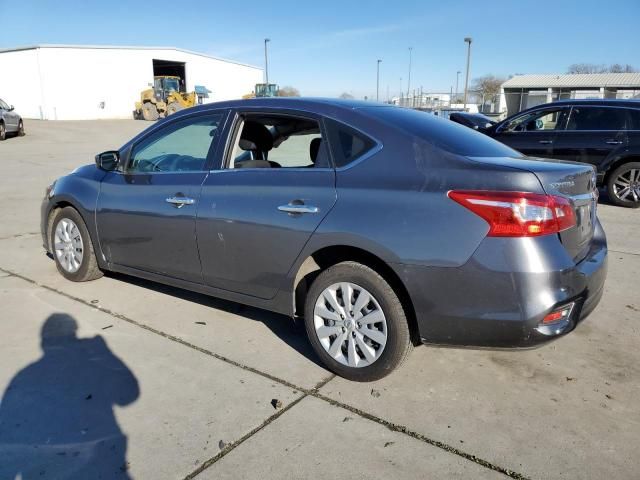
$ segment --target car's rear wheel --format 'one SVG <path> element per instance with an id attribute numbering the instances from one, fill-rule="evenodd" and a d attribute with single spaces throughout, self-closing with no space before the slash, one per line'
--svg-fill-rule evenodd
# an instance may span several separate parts
<path id="1" fill-rule="evenodd" d="M 25 133 L 23 121 L 21 120 L 19 123 L 18 136 L 25 136 Z"/>
<path id="2" fill-rule="evenodd" d="M 103 274 L 98 265 L 91 239 L 86 226 L 80 214 L 73 207 L 66 207 L 55 211 L 49 236 L 51 249 L 58 271 L 69 280 L 77 282 L 82 282 L 100 278 Z"/>
<path id="3" fill-rule="evenodd" d="M 6 129 L 4 125 L 4 123 L 0 122 L 0 141 L 4 141 L 6 138 Z"/>
<path id="4" fill-rule="evenodd" d="M 338 375 L 357 381 L 371 381 L 384 377 L 400 365 L 405 360 L 412 348 L 408 324 L 404 310 L 398 296 L 384 278 L 367 266 L 354 262 L 342 262 L 327 269 L 316 278 L 308 293 L 305 304 L 305 325 L 309 339 L 315 351 L 327 367 Z"/>
<path id="5" fill-rule="evenodd" d="M 619 206 L 634 208 L 640 207 L 640 162 L 630 162 L 622 165 L 615 169 L 609 176 L 607 183 L 607 190 L 610 200 L 615 204 Z"/>

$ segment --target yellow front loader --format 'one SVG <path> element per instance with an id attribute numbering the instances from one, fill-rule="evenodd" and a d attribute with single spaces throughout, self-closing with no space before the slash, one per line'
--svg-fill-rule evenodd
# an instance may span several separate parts
<path id="1" fill-rule="evenodd" d="M 171 114 L 183 109 L 196 105 L 197 97 L 195 92 L 185 93 L 180 92 L 180 78 L 175 76 L 155 76 L 153 87 L 142 91 L 140 101 L 135 103 L 134 118 L 153 121 Z"/>

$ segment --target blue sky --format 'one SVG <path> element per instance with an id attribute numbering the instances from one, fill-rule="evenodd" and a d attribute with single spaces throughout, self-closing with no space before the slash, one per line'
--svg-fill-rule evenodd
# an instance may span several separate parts
<path id="1" fill-rule="evenodd" d="M 465 67 L 465 36 L 473 36 L 471 79 L 489 73 L 504 76 L 517 73 L 563 73 L 571 63 L 629 63 L 640 69 L 640 50 L 637 39 L 640 0 L 623 0 L 606 4 L 601 1 L 464 1 L 378 1 L 356 2 L 325 0 L 321 2 L 284 1 L 137 1 L 17 1 L 0 0 L 0 48 L 42 43 L 173 46 L 263 66 L 263 38 L 270 37 L 270 79 L 281 85 L 294 85 L 305 95 L 335 96 L 347 91 L 358 97 L 375 95 L 377 58 L 381 59 L 380 95 L 385 99 L 388 86 L 391 95 L 398 95 L 401 80 L 405 90 L 408 74 L 409 46 L 413 47 L 412 87 L 447 93 L 452 85 L 455 89 L 456 71 L 460 70 L 461 90 Z"/>

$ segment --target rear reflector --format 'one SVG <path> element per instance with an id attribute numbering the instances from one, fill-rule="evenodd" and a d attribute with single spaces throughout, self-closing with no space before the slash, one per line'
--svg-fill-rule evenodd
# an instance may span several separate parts
<path id="1" fill-rule="evenodd" d="M 554 234 L 570 228 L 576 225 L 576 218 L 574 210 L 569 200 L 560 196 L 548 195 L 522 192 L 484 191 L 450 191 L 447 196 L 481 217 L 488 222 L 490 227 L 488 236 L 501 237 L 527 237 Z"/>
<path id="2" fill-rule="evenodd" d="M 544 317 L 542 324 L 548 324 L 555 323 L 561 321 L 567 320 L 569 318 L 574 306 L 574 302 L 562 306 L 556 309 Z"/>

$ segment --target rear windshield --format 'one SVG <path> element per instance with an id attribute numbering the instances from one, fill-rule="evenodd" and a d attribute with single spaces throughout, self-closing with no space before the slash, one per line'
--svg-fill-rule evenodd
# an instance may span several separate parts
<path id="1" fill-rule="evenodd" d="M 520 153 L 501 143 L 483 134 L 449 120 L 438 117 L 424 112 L 397 107 L 378 108 L 365 106 L 364 111 L 373 117 L 384 122 L 402 129 L 442 149 L 455 154 L 471 157 L 523 157 Z"/>

